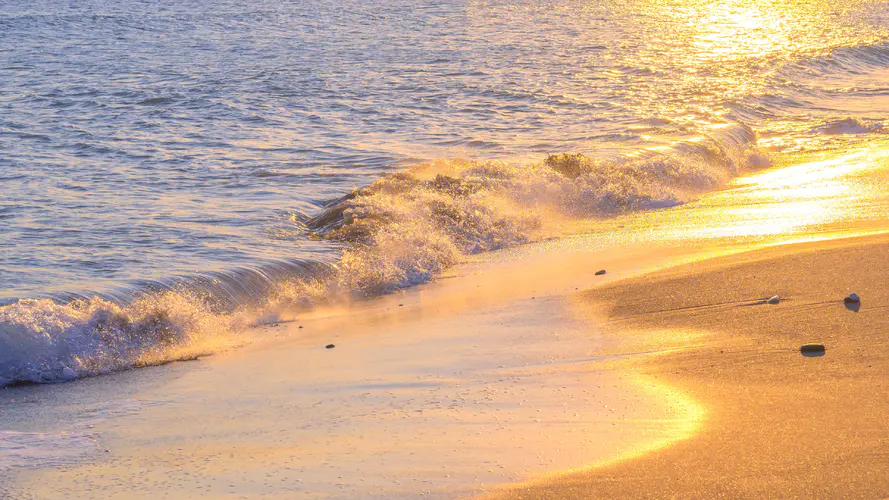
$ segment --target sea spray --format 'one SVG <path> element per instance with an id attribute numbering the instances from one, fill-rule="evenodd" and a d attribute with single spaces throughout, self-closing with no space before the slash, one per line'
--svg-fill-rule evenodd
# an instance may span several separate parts
<path id="1" fill-rule="evenodd" d="M 764 167 L 769 161 L 755 149 L 756 135 L 749 127 L 731 124 L 693 142 L 681 143 L 664 152 L 646 153 L 618 162 L 603 161 L 580 154 L 551 155 L 539 164 L 520 165 L 494 161 L 441 161 L 385 177 L 328 205 L 324 211 L 304 223 L 314 237 L 341 242 L 345 248 L 335 271 L 326 280 L 291 280 L 279 286 L 276 301 L 308 304 L 323 298 L 377 294 L 425 282 L 468 255 L 510 247 L 547 234 L 548 221 L 555 216 L 580 218 L 608 216 L 628 211 L 665 207 L 682 203 L 702 193 L 722 187 L 747 167 Z"/>
<path id="2" fill-rule="evenodd" d="M 333 202 L 316 216 L 296 219 L 307 237 L 335 242 L 342 249 L 339 261 L 332 266 L 302 262 L 270 263 L 267 269 L 246 269 L 153 286 L 119 300 L 93 296 L 64 301 L 29 298 L 0 308 L 0 384 L 60 381 L 210 354 L 246 342 L 245 327 L 260 318 L 273 318 L 325 304 L 385 293 L 432 279 L 469 255 L 511 247 L 545 236 L 554 219 L 610 216 L 629 211 L 671 206 L 720 187 L 749 166 L 762 166 L 765 160 L 755 149 L 756 135 L 747 126 L 733 125 L 714 130 L 710 135 L 658 152 L 644 152 L 617 162 L 601 160 L 578 154 L 553 154 L 541 163 L 520 165 L 496 161 L 439 161 L 384 177 Z"/>
<path id="3" fill-rule="evenodd" d="M 0 386 L 12 383 L 62 381 L 140 366 L 153 365 L 219 351 L 238 342 L 234 334 L 244 325 L 237 314 L 216 314 L 200 300 L 185 293 L 168 291 L 160 293 L 147 293 L 124 307 L 97 297 L 60 304 L 48 299 L 25 299 L 0 309 Z"/>

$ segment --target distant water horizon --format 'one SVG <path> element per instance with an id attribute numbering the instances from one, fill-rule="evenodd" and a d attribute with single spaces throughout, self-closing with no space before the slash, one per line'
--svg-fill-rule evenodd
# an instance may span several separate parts
<path id="1" fill-rule="evenodd" d="M 886 139 L 889 108 L 880 105 L 889 95 L 889 4 L 874 1 L 626 2 L 445 1 L 427 5 L 401 1 L 353 2 L 103 1 L 39 2 L 3 2 L 0 11 L 0 187 L 0 384 L 65 380 L 174 359 L 210 349 L 206 340 L 278 307 L 304 307 L 338 294 L 375 295 L 430 280 L 468 254 L 520 245 L 545 233 L 547 213 L 576 218 L 595 218 L 680 204 L 722 187 L 734 176 L 793 158 Z"/>

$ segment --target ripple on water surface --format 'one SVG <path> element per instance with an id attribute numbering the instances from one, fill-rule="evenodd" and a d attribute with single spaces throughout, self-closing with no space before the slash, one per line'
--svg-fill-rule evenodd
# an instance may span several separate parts
<path id="1" fill-rule="evenodd" d="M 354 274 L 359 287 L 385 289 L 428 279 L 464 254 L 526 242 L 547 218 L 527 208 L 545 199 L 556 215 L 594 217 L 676 204 L 722 186 L 736 174 L 763 162 L 740 162 L 738 150 L 758 150 L 756 155 L 827 150 L 851 135 L 864 142 L 886 131 L 887 3 L 874 1 L 632 2 L 476 2 L 453 0 L 424 5 L 405 1 L 316 3 L 195 1 L 58 3 L 42 0 L 6 5 L 0 17 L 5 46 L 0 65 L 12 92 L 0 97 L 0 226 L 0 304 L 24 297 L 50 296 L 63 302 L 81 298 L 68 318 L 83 314 L 95 294 L 124 311 L 142 292 L 161 293 L 201 280 L 196 306 L 229 313 L 234 301 L 259 302 L 297 281 L 305 293 L 306 274 L 284 276 L 268 271 L 296 261 L 374 271 Z M 372 219 L 404 221 L 409 206 L 435 216 L 435 232 L 389 225 L 349 237 L 308 237 L 306 223 L 338 211 L 361 229 Z M 447 172 L 451 187 L 411 191 L 394 172 L 457 156 L 477 161 L 472 181 Z M 584 153 L 581 171 L 546 169 L 546 155 Z M 365 193 L 395 185 L 395 194 L 327 203 L 383 177 Z M 246 275 L 268 277 L 265 289 L 232 292 L 230 284 Z M 400 243 L 362 254 L 348 251 L 386 233 Z M 493 186 L 518 196 L 481 200 L 471 189 Z M 114 331 L 141 331 L 138 320 Z M 15 329 L 4 326 L 0 334 L 10 339 Z M 32 324 L 60 324 L 42 317 Z"/>

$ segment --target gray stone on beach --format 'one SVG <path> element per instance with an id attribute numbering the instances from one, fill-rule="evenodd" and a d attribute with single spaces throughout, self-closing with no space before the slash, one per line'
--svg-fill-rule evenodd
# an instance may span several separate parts
<path id="1" fill-rule="evenodd" d="M 606 274 L 606 270 L 602 269 L 604 270 L 600 270 L 595 273 L 596 276 L 604 275 Z"/>
<path id="2" fill-rule="evenodd" d="M 848 296 L 844 298 L 844 302 L 847 303 L 856 303 L 860 302 L 860 298 L 857 294 L 853 292 Z"/>
<path id="3" fill-rule="evenodd" d="M 327 349 L 331 349 L 335 347 L 335 345 L 333 344 L 329 344 L 324 347 Z"/>
<path id="4" fill-rule="evenodd" d="M 779 304 L 781 299 L 778 295 L 775 295 L 765 301 L 769 304 L 774 305 L 775 305 Z"/>

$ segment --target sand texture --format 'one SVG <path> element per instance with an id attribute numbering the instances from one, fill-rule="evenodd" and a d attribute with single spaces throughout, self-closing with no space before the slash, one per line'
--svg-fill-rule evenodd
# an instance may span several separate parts
<path id="1" fill-rule="evenodd" d="M 620 339 L 620 350 L 654 351 L 651 356 L 633 356 L 625 361 L 623 369 L 661 381 L 699 402 L 707 413 L 697 434 L 656 452 L 608 465 L 551 477 L 500 491 L 489 498 L 533 499 L 618 498 L 882 498 L 889 496 L 889 426 L 885 423 L 889 408 L 889 237 L 879 236 L 777 247 L 687 265 L 585 292 L 581 300 L 591 314 L 607 312 L 609 333 Z M 802 357 L 798 347 L 811 341 L 826 345 L 824 357 Z M 854 290 L 863 298 L 858 312 L 846 307 L 842 299 Z M 776 293 L 783 298 L 778 306 L 763 303 Z"/>

